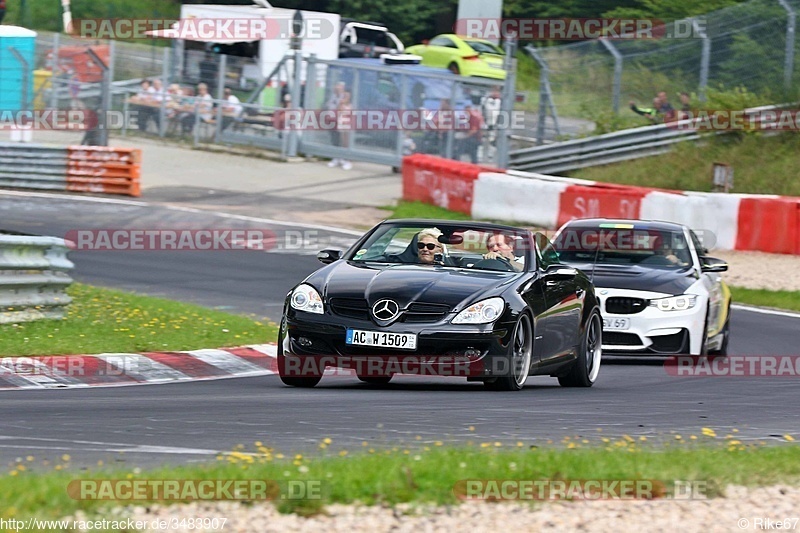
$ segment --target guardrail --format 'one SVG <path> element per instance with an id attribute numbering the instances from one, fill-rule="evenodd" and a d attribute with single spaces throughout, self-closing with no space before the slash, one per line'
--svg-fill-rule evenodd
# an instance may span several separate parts
<path id="1" fill-rule="evenodd" d="M 699 119 L 688 119 L 680 121 L 625 130 L 597 136 L 516 150 L 509 153 L 509 168 L 548 174 L 554 174 L 588 167 L 608 164 L 661 154 L 669 152 L 672 145 L 682 142 L 698 140 L 703 133 L 693 126 L 693 122 Z M 790 104 L 745 109 L 744 114 L 748 116 L 783 108 Z M 709 133 L 716 134 L 727 133 L 727 131 L 715 131 Z M 768 122 L 759 121 L 763 126 Z"/>
<path id="2" fill-rule="evenodd" d="M 62 319 L 66 313 L 66 308 L 72 301 L 65 291 L 73 281 L 68 273 L 74 266 L 66 257 L 68 250 L 67 242 L 63 239 L 52 237 L 21 236 L 0 234 L 0 324 L 27 322 L 44 319 Z"/>
<path id="3" fill-rule="evenodd" d="M 82 146 L 61 147 L 37 144 L 13 143 L 0 143 L 0 187 L 34 189 L 40 189 L 140 196 L 141 150 L 135 149 Z"/>

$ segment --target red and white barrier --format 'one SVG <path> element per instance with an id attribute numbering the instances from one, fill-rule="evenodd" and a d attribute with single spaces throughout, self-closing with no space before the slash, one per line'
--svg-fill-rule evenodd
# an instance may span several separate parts
<path id="1" fill-rule="evenodd" d="M 403 198 L 433 204 L 470 215 L 475 218 L 513 221 L 554 229 L 571 219 L 596 217 L 670 221 L 683 224 L 715 237 L 714 247 L 721 249 L 751 250 L 787 254 L 800 254 L 800 198 L 757 195 L 672 191 L 619 185 L 531 173 L 488 168 L 426 155 L 416 154 L 403 159 Z"/>

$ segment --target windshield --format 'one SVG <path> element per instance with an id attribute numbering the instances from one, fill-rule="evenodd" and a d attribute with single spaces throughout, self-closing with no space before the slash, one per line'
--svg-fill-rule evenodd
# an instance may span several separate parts
<path id="1" fill-rule="evenodd" d="M 524 230 L 509 228 L 496 229 L 470 226 L 441 224 L 429 225 L 387 223 L 382 225 L 374 231 L 358 250 L 354 250 L 347 259 L 356 262 L 394 263 L 438 267 L 465 268 L 479 270 L 514 272 L 524 271 L 531 247 L 529 233 Z"/>
<path id="2" fill-rule="evenodd" d="M 564 263 L 595 263 L 602 265 L 637 265 L 667 269 L 684 269 L 692 265 L 691 255 L 683 232 L 663 230 L 622 228 L 582 227 L 567 227 L 556 238 L 553 245 Z"/>
<path id="3" fill-rule="evenodd" d="M 464 41 L 479 54 L 484 53 L 494 54 L 499 55 L 503 55 L 506 53 L 497 46 L 487 41 L 471 40 Z"/>

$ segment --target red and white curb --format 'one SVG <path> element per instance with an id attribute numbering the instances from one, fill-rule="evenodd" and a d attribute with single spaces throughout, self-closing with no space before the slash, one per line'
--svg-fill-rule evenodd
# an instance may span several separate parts
<path id="1" fill-rule="evenodd" d="M 180 382 L 269 375 L 277 374 L 276 344 L 264 344 L 224 349 L 206 349 L 176 352 L 130 353 L 110 353 L 95 355 L 81 355 L 38 357 L 10 357 L 0 358 L 0 390 L 21 389 L 76 388 L 99 386 L 117 386 Z"/>

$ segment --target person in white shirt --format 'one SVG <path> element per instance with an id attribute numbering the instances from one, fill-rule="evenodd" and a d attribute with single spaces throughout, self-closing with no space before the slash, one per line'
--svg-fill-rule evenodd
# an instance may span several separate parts
<path id="1" fill-rule="evenodd" d="M 200 119 L 205 122 L 210 122 L 213 118 L 213 99 L 208 91 L 208 87 L 205 83 L 201 83 L 198 85 L 197 104 L 199 111 Z"/>
<path id="2" fill-rule="evenodd" d="M 239 117 L 242 112 L 243 108 L 240 101 L 238 97 L 232 93 L 231 89 L 225 87 L 224 94 L 224 98 L 227 103 L 223 108 L 224 112 L 234 116 L 235 117 Z"/>

